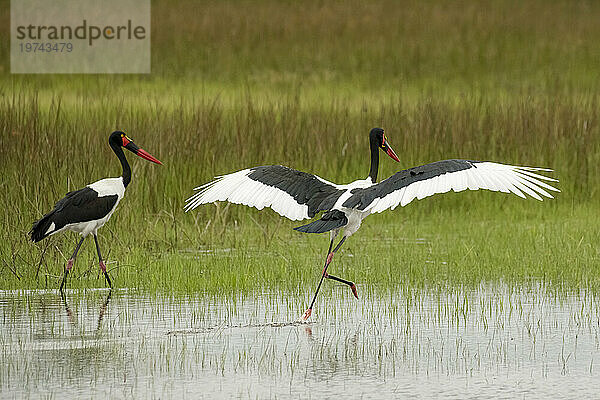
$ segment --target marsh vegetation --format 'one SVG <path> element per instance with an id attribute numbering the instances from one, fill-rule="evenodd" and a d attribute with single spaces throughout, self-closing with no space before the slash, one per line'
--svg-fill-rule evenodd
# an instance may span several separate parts
<path id="1" fill-rule="evenodd" d="M 452 383 L 479 390 L 489 381 L 515 389 L 514 396 L 530 390 L 591 390 L 597 377 L 600 205 L 600 41 L 600 5 L 593 2 L 542 1 L 458 2 L 380 2 L 204 2 L 152 3 L 152 74 L 147 76 L 107 75 L 9 75 L 8 39 L 0 42 L 0 167 L 1 177 L 0 283 L 3 315 L 0 387 L 4 390 L 22 380 L 26 392 L 71 393 L 91 381 L 90 394 L 136 395 L 181 393 L 192 380 L 218 382 L 222 390 L 234 375 L 248 393 L 287 396 L 318 387 L 324 395 L 351 383 L 397 395 L 395 388 L 427 387 L 422 380 L 435 379 L 451 391 Z M 373 126 L 383 126 L 405 168 L 446 158 L 465 158 L 553 168 L 562 191 L 555 200 L 539 202 L 496 193 L 474 192 L 436 196 L 366 220 L 360 231 L 348 241 L 330 269 L 359 284 L 359 302 L 334 285 L 327 285 L 309 327 L 267 325 L 291 322 L 299 316 L 319 274 L 327 238 L 294 233 L 292 223 L 271 212 L 221 204 L 183 213 L 184 199 L 213 176 L 256 165 L 283 164 L 341 183 L 365 177 L 368 170 L 367 133 Z M 82 247 L 69 282 L 73 324 L 56 293 L 36 291 L 56 288 L 76 235 L 55 236 L 35 246 L 28 241 L 29 226 L 68 191 L 120 171 L 106 140 L 113 129 L 122 129 L 165 164 L 157 169 L 132 159 L 133 181 L 119 209 L 99 234 L 117 291 L 101 324 L 96 324 L 103 294 L 88 289 L 104 285 L 91 242 Z M 0 8 L 0 34 L 8 38 L 9 6 Z M 392 175 L 398 165 L 382 162 L 380 177 Z M 256 386 L 274 377 L 290 387 Z M 148 387 L 148 377 L 154 374 L 166 379 Z M 183 386 L 165 382 L 174 376 Z M 105 387 L 117 379 L 124 384 Z"/>

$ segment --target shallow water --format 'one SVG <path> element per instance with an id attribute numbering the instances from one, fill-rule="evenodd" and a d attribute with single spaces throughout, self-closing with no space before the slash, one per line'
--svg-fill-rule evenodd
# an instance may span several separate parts
<path id="1" fill-rule="evenodd" d="M 542 286 L 510 287 L 501 284 L 476 288 L 372 290 L 359 286 L 360 301 L 355 300 L 347 289 L 339 286 L 322 293 L 309 324 L 296 323 L 310 293 L 277 292 L 232 296 L 183 296 L 147 295 L 125 290 L 95 290 L 68 292 L 64 300 L 55 291 L 0 292 L 0 396 L 4 398 L 42 397 L 47 398 L 79 397 L 144 398 L 283 397 L 322 398 L 343 393 L 363 398 L 412 396 L 453 398 L 478 397 L 596 397 L 600 391 L 600 305 L 598 296 L 583 292 L 571 293 L 551 291 Z"/>

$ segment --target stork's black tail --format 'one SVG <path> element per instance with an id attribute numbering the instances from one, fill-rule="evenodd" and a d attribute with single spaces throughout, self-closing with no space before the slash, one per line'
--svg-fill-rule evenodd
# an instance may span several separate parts
<path id="1" fill-rule="evenodd" d="M 332 210 L 327 212 L 322 215 L 321 219 L 317 220 L 306 225 L 294 228 L 294 230 L 306 233 L 322 233 L 330 231 L 345 226 L 348 222 L 346 215 L 342 211 L 336 210 Z"/>
<path id="2" fill-rule="evenodd" d="M 29 233 L 33 242 L 39 242 L 53 232 L 49 232 L 52 221 L 53 211 L 43 216 L 39 221 L 35 221 Z"/>

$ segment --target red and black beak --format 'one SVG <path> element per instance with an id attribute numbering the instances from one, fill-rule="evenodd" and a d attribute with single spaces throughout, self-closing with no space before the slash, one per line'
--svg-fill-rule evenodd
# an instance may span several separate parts
<path id="1" fill-rule="evenodd" d="M 122 139 L 123 143 L 123 147 L 132 152 L 138 156 L 149 161 L 162 165 L 160 161 L 144 150 L 140 148 L 132 141 L 127 136 L 123 136 Z"/>
<path id="2" fill-rule="evenodd" d="M 398 157 L 389 144 L 384 134 L 383 138 L 383 142 L 381 146 L 381 149 L 387 153 L 391 158 L 398 162 L 400 162 L 399 158 Z"/>

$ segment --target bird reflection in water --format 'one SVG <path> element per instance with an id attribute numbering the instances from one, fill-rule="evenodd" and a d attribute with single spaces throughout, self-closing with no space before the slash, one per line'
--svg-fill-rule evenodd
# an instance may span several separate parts
<path id="1" fill-rule="evenodd" d="M 112 296 L 112 289 L 109 289 L 108 293 L 105 299 L 100 308 L 98 316 L 96 331 L 98 331 L 101 329 L 102 321 L 103 319 Z M 75 315 L 69 305 L 65 293 L 62 291 L 60 291 L 63 303 L 69 322 L 73 327 L 77 327 L 78 323 Z"/>

